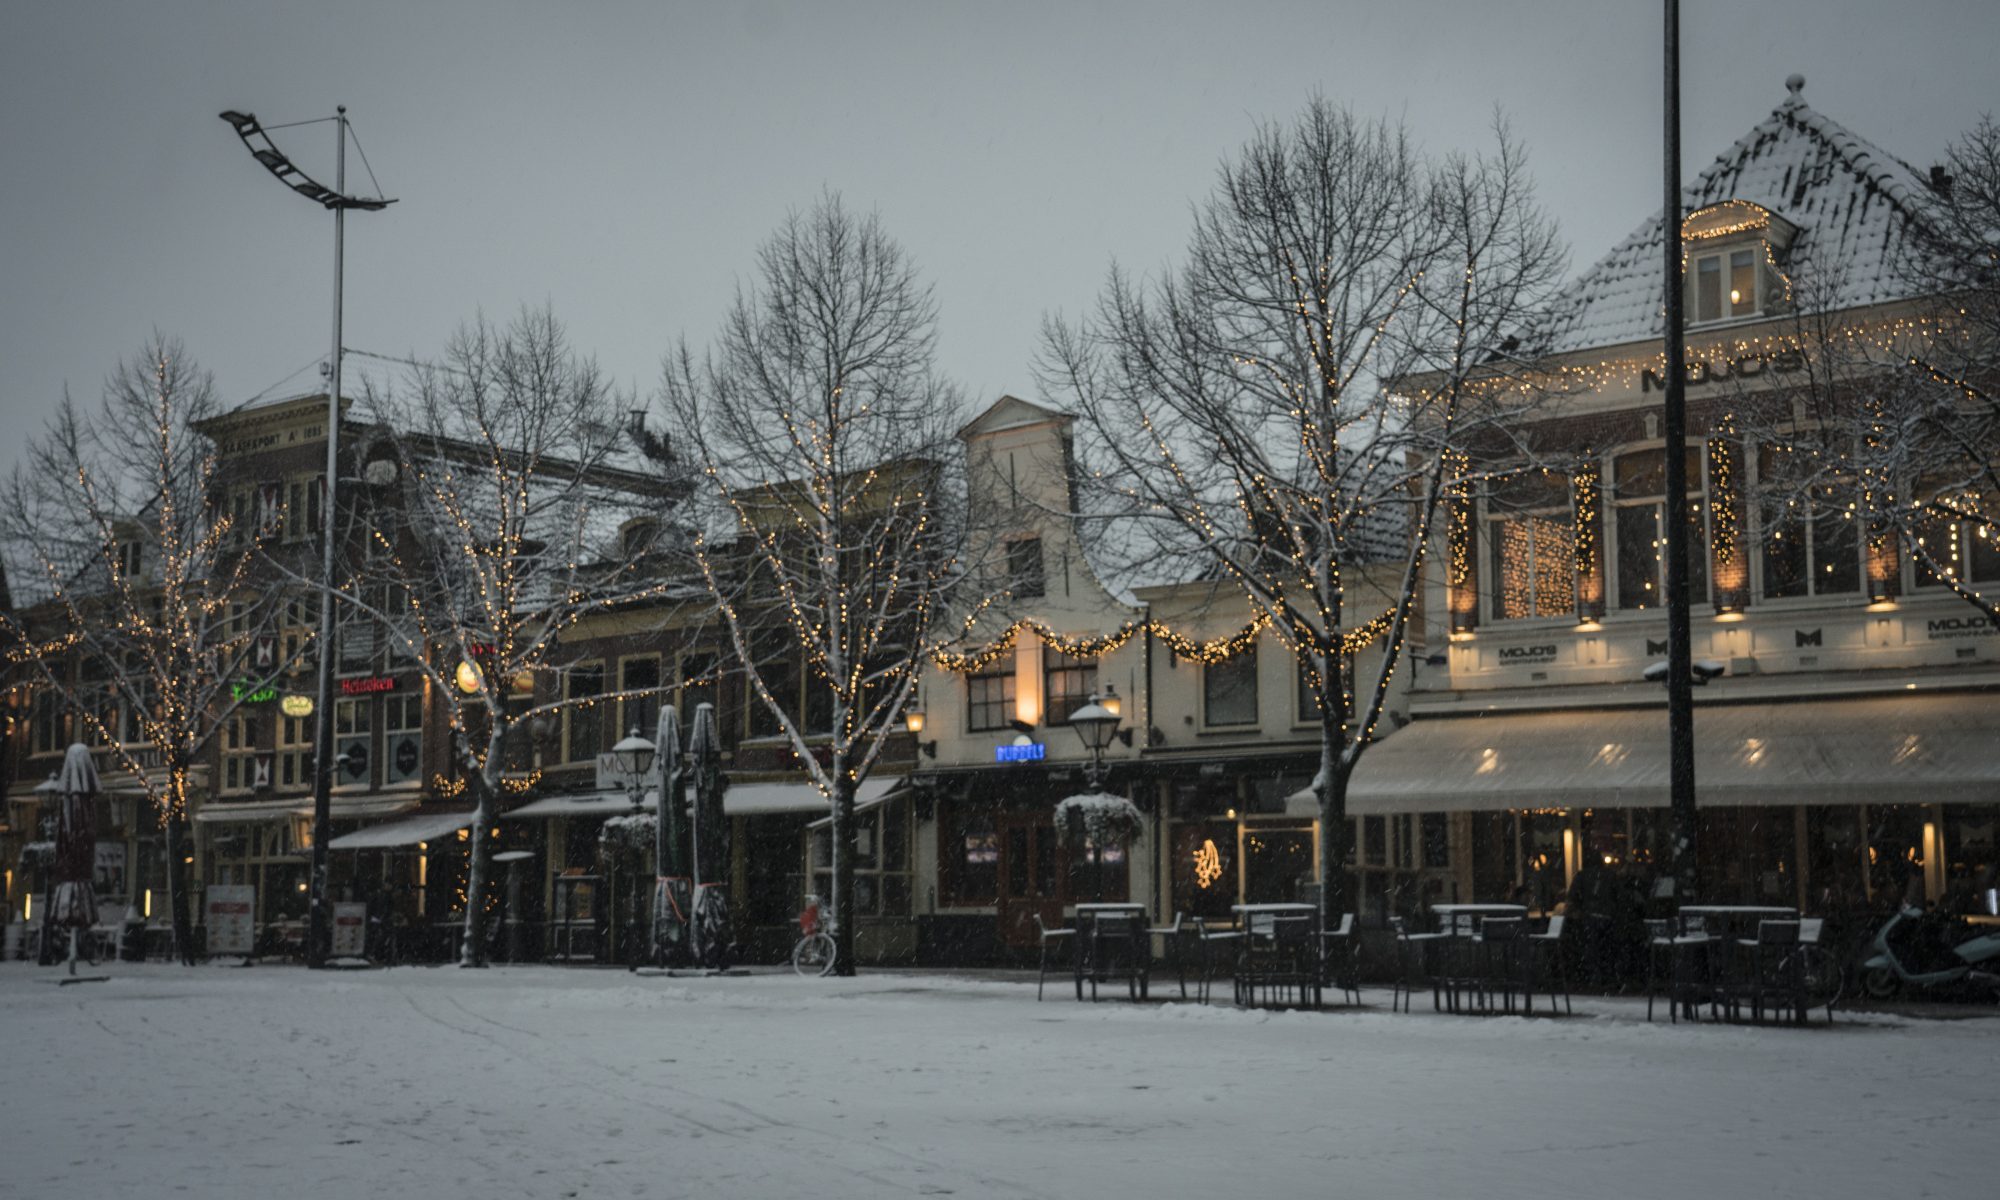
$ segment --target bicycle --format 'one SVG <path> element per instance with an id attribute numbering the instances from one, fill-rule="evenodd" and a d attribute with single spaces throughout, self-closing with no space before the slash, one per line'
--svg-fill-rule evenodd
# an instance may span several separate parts
<path id="1" fill-rule="evenodd" d="M 832 974 L 836 959 L 836 945 L 832 934 L 821 925 L 817 895 L 807 894 L 805 907 L 798 918 L 801 935 L 792 952 L 791 961 L 795 971 L 802 976 L 826 976 Z"/>

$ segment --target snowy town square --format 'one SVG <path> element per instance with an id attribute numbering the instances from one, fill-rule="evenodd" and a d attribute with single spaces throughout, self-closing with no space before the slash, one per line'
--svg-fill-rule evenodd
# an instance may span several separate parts
<path id="1" fill-rule="evenodd" d="M 1702 1200 L 2000 1196 L 2000 88 L 2000 2 L 1099 0 L 1074 5 L 865 0 L 207 0 L 0 5 L 0 1200 L 840 1198 Z"/>
<path id="2" fill-rule="evenodd" d="M 57 990 L 29 968 L 0 967 L 0 1024 L 16 1048 L 0 1146 L 0 1194 L 15 1196 L 379 1197 L 982 1197 L 1359 1196 L 1429 1195 L 1682 1197 L 1983 1196 L 1990 1181 L 1996 1021 L 1849 1016 L 1807 1029 L 1645 1023 L 1643 1001 L 1579 1000 L 1574 1017 L 1526 1020 L 1387 1013 L 1388 991 L 1368 990 L 1358 1011 L 1245 1012 L 1226 1005 L 1035 1002 L 1033 983 L 909 971 L 839 981 L 780 974 L 688 979 L 530 967 L 311 974 L 294 969 L 110 968 L 111 982 Z"/>

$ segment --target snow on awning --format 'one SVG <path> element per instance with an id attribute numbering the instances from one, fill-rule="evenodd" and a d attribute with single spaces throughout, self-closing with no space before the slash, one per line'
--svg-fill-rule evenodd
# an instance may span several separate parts
<path id="1" fill-rule="evenodd" d="M 420 814 L 396 821 L 375 825 L 331 839 L 327 844 L 329 850 L 355 850 L 413 846 L 418 843 L 448 837 L 470 827 L 477 811 Z"/>
<path id="2" fill-rule="evenodd" d="M 1701 705 L 1695 711 L 1697 803 L 1702 807 L 2000 801 L 2000 693 L 1976 692 L 1892 695 L 1765 704 Z M 1555 807 L 1664 807 L 1670 804 L 1666 709 L 1657 708 L 1595 709 L 1420 719 L 1368 750 L 1357 767 L 1348 791 L 1348 810 L 1356 815 Z M 1318 815 L 1310 789 L 1287 797 L 1288 814 Z"/>
<path id="3" fill-rule="evenodd" d="M 202 824 L 278 820 L 311 813 L 311 802 L 295 796 L 282 799 L 243 801 L 211 801 L 203 804 L 193 819 Z"/>
<path id="4" fill-rule="evenodd" d="M 885 780 L 865 780 L 854 796 L 854 812 L 861 812 L 892 799 L 901 790 L 900 785 L 907 781 L 901 776 Z M 825 816 L 805 827 L 812 831 L 834 823 L 834 814 L 825 811 L 831 806 L 819 791 L 808 784 L 807 788 L 817 802 L 809 809 L 787 808 L 781 812 L 827 812 Z M 726 808 L 731 792 L 723 792 L 722 799 Z"/>
<path id="5" fill-rule="evenodd" d="M 501 815 L 501 819 L 609 816 L 631 813 L 632 801 L 628 793 L 619 790 L 543 797 Z M 645 792 L 640 807 L 645 810 L 656 810 L 658 806 L 657 790 Z"/>

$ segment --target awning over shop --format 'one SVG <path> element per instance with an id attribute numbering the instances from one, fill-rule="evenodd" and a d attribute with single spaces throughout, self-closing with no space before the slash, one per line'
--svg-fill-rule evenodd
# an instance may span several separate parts
<path id="1" fill-rule="evenodd" d="M 196 822 L 204 824 L 278 820 L 311 813 L 311 802 L 294 796 L 280 799 L 242 801 L 213 801 L 203 804 L 195 816 Z"/>
<path id="2" fill-rule="evenodd" d="M 829 799 L 812 783 L 734 783 L 723 793 L 724 814 L 736 816 L 813 812 L 826 813 L 829 808 Z M 903 778 L 896 777 L 866 779 L 857 790 L 855 800 L 857 808 L 880 802 Z"/>
<path id="3" fill-rule="evenodd" d="M 421 814 L 369 827 L 334 838 L 327 843 L 329 850 L 355 850 L 400 847 L 449 837 L 471 826 L 476 815 L 475 811 Z"/>
<path id="4" fill-rule="evenodd" d="M 1695 713 L 1697 803 L 1704 807 L 1813 804 L 2000 802 L 2000 692 L 1906 694 L 1757 704 L 1698 706 Z M 1348 808 L 1354 815 L 1554 807 L 1664 807 L 1670 802 L 1666 711 L 1660 708 L 1594 709 L 1421 718 L 1365 753 L 1349 785 Z M 1309 789 L 1287 796 L 1288 813 L 1317 815 Z"/>
<path id="5" fill-rule="evenodd" d="M 894 779 L 866 782 L 855 802 L 855 812 L 859 813 L 875 808 L 908 789 L 897 786 L 906 782 L 904 778 L 899 777 Z M 830 826 L 832 818 L 830 814 L 808 824 L 808 828 L 815 829 Z M 878 781 L 885 786 L 876 792 L 871 786 Z M 821 807 L 826 807 L 823 800 Z"/>
<path id="6" fill-rule="evenodd" d="M 312 815 L 313 807 L 310 797 L 291 796 L 286 798 L 243 801 L 216 800 L 205 803 L 196 814 L 195 820 L 202 823 L 265 821 Z M 410 811 L 417 806 L 418 798 L 413 792 L 387 795 L 333 796 L 330 801 L 330 818 L 337 820 L 376 819 Z"/>
<path id="7" fill-rule="evenodd" d="M 631 795 L 620 790 L 544 797 L 502 814 L 502 819 L 609 816 L 632 812 Z M 650 812 L 658 809 L 658 791 L 648 791 L 641 800 L 641 808 Z"/>

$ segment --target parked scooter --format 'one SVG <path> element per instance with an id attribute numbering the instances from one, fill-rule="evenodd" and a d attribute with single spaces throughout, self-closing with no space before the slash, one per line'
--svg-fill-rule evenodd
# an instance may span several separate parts
<path id="1" fill-rule="evenodd" d="M 1876 933 L 1871 945 L 1872 955 L 1862 963 L 1861 984 L 1868 997 L 1886 999 L 1904 988 L 1925 989 L 1963 983 L 2000 989 L 2000 929 L 1973 927 L 1962 920 L 1905 905 Z"/>

